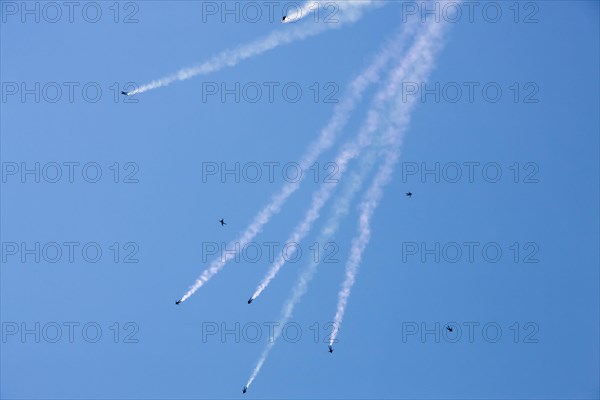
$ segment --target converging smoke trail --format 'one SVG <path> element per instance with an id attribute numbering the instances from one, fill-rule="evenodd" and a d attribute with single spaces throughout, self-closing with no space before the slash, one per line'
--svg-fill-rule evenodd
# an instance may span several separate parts
<path id="1" fill-rule="evenodd" d="M 336 181 L 322 186 L 313 196 L 312 203 L 304 218 L 297 226 L 286 243 L 296 243 L 302 240 L 309 232 L 313 224 L 320 215 L 321 208 L 326 204 L 337 184 L 344 174 L 348 163 L 354 158 L 358 156 L 364 148 L 371 144 L 379 124 L 385 103 L 396 95 L 405 75 L 405 71 L 413 65 L 415 55 L 410 55 L 401 62 L 399 67 L 392 71 L 384 87 L 377 92 L 370 110 L 367 114 L 367 120 L 361 128 L 357 138 L 353 141 L 346 144 L 334 162 L 338 167 L 338 175 Z M 286 262 L 286 254 L 281 253 L 269 269 L 266 275 L 260 283 L 249 301 L 250 302 L 257 298 L 269 285 Z M 406 33 L 412 32 L 411 26 Z"/>
<path id="2" fill-rule="evenodd" d="M 428 74 L 433 60 L 432 53 L 433 44 L 426 46 L 425 44 L 437 38 L 439 29 L 435 27 L 418 36 L 413 45 L 398 67 L 392 71 L 391 78 L 387 83 L 386 88 L 392 90 L 382 90 L 375 96 L 375 106 L 369 116 L 366 126 L 376 130 L 376 124 L 372 121 L 378 121 L 377 111 L 387 102 L 393 99 L 401 81 L 407 77 L 409 71 L 415 69 L 414 64 L 424 63 L 415 68 L 421 73 L 413 73 L 412 78 L 417 79 Z M 410 105 L 407 111 L 401 104 L 395 108 L 400 111 L 391 113 L 392 124 L 400 128 L 389 129 L 385 136 L 383 145 L 387 148 L 385 164 L 379 170 L 374 182 L 361 206 L 364 215 L 369 218 L 378 203 L 383 187 L 390 179 L 398 156 L 394 143 L 400 140 L 397 131 L 405 129 L 410 111 Z M 368 168 L 361 168 L 363 175 L 351 180 L 349 190 L 338 201 L 335 213 L 329 222 L 325 225 L 318 241 L 325 241 L 335 233 L 342 217 L 346 213 L 352 197 L 360 187 Z M 290 319 L 294 308 L 306 291 L 309 283 L 315 275 L 318 263 L 311 263 L 299 278 L 291 296 L 284 305 L 278 327 L 284 326 Z M 273 338 L 264 349 L 246 385 L 246 389 L 251 385 L 262 368 L 281 331 L 277 330 Z M 368 240 L 362 238 L 362 242 L 353 241 L 352 252 L 356 244 L 365 247 Z M 336 329 L 330 341 L 330 346 L 334 344 L 337 334 Z M 363 162 L 369 162 L 374 154 L 363 158 Z M 341 323 L 341 318 L 333 329 Z M 392 145 L 391 151 L 388 145 Z M 355 278 L 356 270 L 353 275 Z"/>
<path id="3" fill-rule="evenodd" d="M 362 98 L 365 91 L 369 86 L 379 80 L 381 71 L 396 54 L 401 50 L 406 38 L 410 35 L 412 27 L 409 25 L 399 34 L 391 44 L 387 44 L 365 71 L 358 76 L 351 82 L 348 96 L 334 108 L 334 112 L 328 123 L 321 132 L 319 137 L 309 148 L 299 163 L 301 170 L 305 170 L 315 163 L 322 152 L 331 147 L 337 134 L 343 129 L 349 118 L 351 113 Z M 258 234 L 274 214 L 278 213 L 285 202 L 299 187 L 303 180 L 304 174 L 297 181 L 286 183 L 279 192 L 274 195 L 269 202 L 256 216 L 240 237 L 229 244 L 227 248 L 242 248 Z M 210 265 L 200 276 L 181 299 L 182 302 L 186 300 L 224 267 L 227 262 L 234 258 L 237 252 L 227 252 L 222 256 L 216 259 Z"/>
<path id="4" fill-rule="evenodd" d="M 385 158 L 372 185 L 367 192 L 359 208 L 360 209 L 358 235 L 352 240 L 351 251 L 346 266 L 345 278 L 338 296 L 338 301 L 330 343 L 331 347 L 338 335 L 349 297 L 359 269 L 363 253 L 371 237 L 371 218 L 383 195 L 383 189 L 390 181 L 399 157 L 399 151 L 401 144 L 402 136 L 405 131 L 409 121 L 411 112 L 415 104 L 414 96 L 404 102 L 400 101 L 391 109 L 387 136 L 389 145 L 385 153 Z M 441 37 L 443 25 L 439 23 L 430 23 L 427 30 L 416 42 L 408 57 L 413 59 L 413 71 L 409 79 L 418 82 L 425 82 L 433 67 L 434 57 L 440 46 L 439 42 Z"/>
<path id="5" fill-rule="evenodd" d="M 317 240 L 322 243 L 331 239 L 336 232 L 342 219 L 348 212 L 350 203 L 355 195 L 361 187 L 366 177 L 374 164 L 376 152 L 372 150 L 369 154 L 362 158 L 358 172 L 353 172 L 341 196 L 336 199 L 334 205 L 332 214 L 324 226 Z M 319 263 L 313 261 L 307 265 L 305 269 L 299 277 L 291 295 L 287 300 L 282 309 L 280 318 L 272 339 L 267 344 L 260 357 L 246 385 L 247 389 L 251 385 L 262 368 L 270 352 L 281 334 L 281 327 L 285 326 L 292 316 L 294 308 L 300 301 L 302 297 L 306 292 L 309 284 L 313 278 L 317 270 Z"/>
<path id="6" fill-rule="evenodd" d="M 174 82 L 186 80 L 199 75 L 204 75 L 215 72 L 223 68 L 235 66 L 242 61 L 259 55 L 283 45 L 317 35 L 331 28 L 337 28 L 346 23 L 353 23 L 361 18 L 365 7 L 372 5 L 375 1 L 369 0 L 354 2 L 342 2 L 340 8 L 342 18 L 336 23 L 303 24 L 282 30 L 275 31 L 262 38 L 235 48 L 226 50 L 220 53 L 198 66 L 182 69 L 175 73 L 142 85 L 128 93 L 128 95 L 138 94 L 169 85 Z M 313 3 L 309 1 L 305 3 Z"/>

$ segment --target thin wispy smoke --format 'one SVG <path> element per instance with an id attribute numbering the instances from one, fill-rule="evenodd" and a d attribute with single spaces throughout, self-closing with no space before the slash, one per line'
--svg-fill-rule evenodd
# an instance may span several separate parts
<path id="1" fill-rule="evenodd" d="M 334 108 L 334 112 L 328 123 L 320 133 L 319 137 L 309 148 L 299 163 L 301 170 L 306 170 L 317 160 L 321 153 L 332 146 L 336 137 L 346 124 L 352 112 L 363 97 L 364 93 L 369 86 L 378 81 L 382 70 L 397 53 L 402 50 L 403 45 L 410 32 L 411 27 L 407 26 L 391 43 L 387 43 L 369 66 L 351 82 L 348 95 Z M 286 201 L 299 187 L 303 179 L 304 174 L 299 180 L 286 183 L 279 192 L 274 195 L 269 202 L 254 218 L 250 224 L 241 234 L 238 238 L 230 243 L 227 248 L 242 248 L 256 237 L 265 224 L 269 222 L 272 216 L 279 212 Z M 227 252 L 212 262 L 184 295 L 180 301 L 185 301 L 224 267 L 226 263 L 235 257 L 236 252 Z"/>
<path id="2" fill-rule="evenodd" d="M 355 22 L 361 18 L 366 7 L 372 5 L 374 1 L 340 2 L 340 15 L 338 22 L 332 23 L 327 22 L 294 24 L 273 32 L 264 37 L 249 43 L 221 52 L 198 66 L 184 68 L 174 73 L 142 85 L 131 91 L 129 95 L 138 94 L 169 85 L 174 82 L 186 80 L 199 75 L 206 75 L 220 70 L 226 67 L 232 67 L 245 60 L 257 56 L 281 46 L 317 35 L 327 30 L 341 27 L 342 25 Z"/>
<path id="3" fill-rule="evenodd" d="M 414 96 L 405 102 L 399 101 L 391 107 L 386 136 L 389 143 L 384 154 L 384 160 L 371 186 L 366 193 L 359 207 L 358 235 L 352 240 L 350 254 L 346 266 L 345 279 L 338 294 L 338 302 L 334 319 L 333 330 L 330 339 L 330 346 L 335 342 L 339 332 L 349 297 L 359 269 L 363 253 L 371 237 L 371 218 L 383 195 L 383 189 L 390 181 L 399 157 L 399 151 L 403 134 L 408 124 L 411 112 L 415 104 Z M 440 41 L 444 25 L 439 23 L 430 23 L 425 32 L 418 38 L 410 51 L 408 59 L 411 60 L 412 72 L 406 77 L 412 81 L 425 81 L 433 68 L 435 54 L 441 46 Z"/>
<path id="4" fill-rule="evenodd" d="M 362 186 L 366 178 L 373 166 L 375 160 L 376 152 L 373 150 L 362 158 L 358 170 L 353 172 L 350 176 L 341 195 L 335 199 L 332 214 L 328 219 L 318 237 L 317 241 L 323 243 L 331 239 L 337 231 L 341 220 L 347 215 L 351 201 Z M 309 284 L 315 275 L 318 267 L 319 263 L 313 261 L 309 263 L 300 275 L 290 297 L 286 301 L 281 311 L 281 314 L 272 339 L 268 342 L 260 356 L 254 369 L 246 385 L 247 388 L 252 384 L 264 364 L 281 333 L 281 327 L 285 326 L 292 316 L 294 308 L 300 301 L 302 297 L 306 292 Z"/>

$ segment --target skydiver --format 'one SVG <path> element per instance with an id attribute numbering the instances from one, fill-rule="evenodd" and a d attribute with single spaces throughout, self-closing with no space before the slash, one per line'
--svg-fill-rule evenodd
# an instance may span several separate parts
<path id="1" fill-rule="evenodd" d="M 177 300 L 175 304 L 178 305 L 182 302 L 182 300 L 178 300 L 178 302 Z"/>
<path id="2" fill-rule="evenodd" d="M 283 24 L 286 20 L 287 16 L 283 16 L 282 21 Z"/>
<path id="3" fill-rule="evenodd" d="M 248 304 L 251 304 L 254 299 L 255 298 L 251 298 L 248 300 Z"/>
<path id="4" fill-rule="evenodd" d="M 408 197 L 412 197 L 412 193 L 411 192 L 407 192 L 406 195 Z"/>
<path id="5" fill-rule="evenodd" d="M 329 350 L 329 353 L 332 353 L 333 351 L 332 345 L 330 345 L 328 346 Z"/>
<path id="6" fill-rule="evenodd" d="M 129 93 L 125 91 L 121 91 L 121 94 L 127 96 L 129 96 Z"/>
<path id="7" fill-rule="evenodd" d="M 226 225 L 226 222 L 225 224 L 224 219 L 222 219 L 218 221 L 220 222 L 222 226 Z"/>
<path id="8" fill-rule="evenodd" d="M 450 332 L 454 331 L 453 330 L 453 328 L 449 326 L 447 326 L 446 329 Z"/>
<path id="9" fill-rule="evenodd" d="M 244 386 L 243 391 L 243 393 L 246 393 L 247 389 L 247 386 Z"/>

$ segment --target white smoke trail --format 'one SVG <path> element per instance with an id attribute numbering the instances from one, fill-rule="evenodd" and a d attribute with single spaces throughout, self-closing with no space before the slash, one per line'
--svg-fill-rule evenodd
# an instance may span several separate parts
<path id="1" fill-rule="evenodd" d="M 329 11 L 328 15 L 322 17 L 334 21 L 338 10 L 347 10 L 353 8 L 359 8 L 368 6 L 376 2 L 369 0 L 340 1 L 336 2 L 328 1 L 312 1 L 308 0 L 300 7 L 294 5 L 293 3 L 288 6 L 288 14 L 284 16 L 283 23 L 291 23 L 296 22 L 312 14 L 315 14 L 315 19 L 320 21 L 320 13 L 325 13 L 325 10 Z"/>
<path id="2" fill-rule="evenodd" d="M 405 129 L 413 104 L 406 106 L 400 102 L 389 114 L 391 127 L 386 133 L 383 144 L 386 148 L 384 164 L 379 170 L 373 183 L 361 204 L 361 213 L 360 224 L 362 236 L 352 242 L 351 255 L 357 261 L 351 265 L 352 269 L 349 271 L 347 281 L 353 280 L 349 283 L 345 281 L 344 302 L 340 318 L 334 326 L 334 332 L 330 341 L 330 346 L 334 344 L 345 306 L 348 295 L 354 281 L 362 252 L 368 241 L 370 234 L 370 218 L 382 195 L 382 189 L 390 179 L 399 155 L 396 148 L 400 139 L 399 133 Z M 401 62 L 399 67 L 392 72 L 392 76 L 387 86 L 388 90 L 384 90 L 376 95 L 376 104 L 383 107 L 383 102 L 393 99 L 401 81 L 406 78 L 411 70 L 416 70 L 409 78 L 418 79 L 426 77 L 432 68 L 434 50 L 438 47 L 435 42 L 440 35 L 438 24 L 428 29 L 425 33 L 417 36 L 415 43 Z M 311 263 L 301 276 L 290 297 L 284 305 L 278 327 L 285 325 L 291 317 L 294 308 L 305 292 L 316 271 L 318 263 Z M 331 221 L 324 227 L 319 240 L 324 241 L 329 237 L 334 234 L 342 217 L 346 212 L 353 193 L 361 187 L 362 177 L 350 183 L 350 191 L 338 200 L 341 205 L 334 215 Z M 276 330 L 274 338 L 268 343 L 260 357 L 245 387 L 250 387 L 261 369 L 281 332 Z M 369 116 L 375 120 L 379 120 L 376 115 L 377 106 Z M 357 245 L 360 250 L 355 252 Z"/>
<path id="3" fill-rule="evenodd" d="M 333 208 L 333 212 L 327 222 L 324 226 L 317 240 L 318 242 L 323 243 L 331 239 L 336 232 L 342 219 L 348 212 L 351 201 L 360 188 L 371 169 L 375 160 L 376 151 L 372 151 L 361 159 L 361 164 L 357 172 L 353 172 L 341 196 L 336 199 Z M 307 291 L 308 285 L 313 278 L 317 270 L 319 263 L 313 261 L 307 265 L 299 277 L 291 295 L 286 301 L 282 309 L 280 317 L 273 336 L 267 344 L 260 357 L 245 387 L 249 387 L 253 382 L 260 371 L 270 352 L 281 334 L 281 327 L 285 326 L 292 316 L 294 308 L 300 301 L 302 297 Z"/>
<path id="4" fill-rule="evenodd" d="M 405 102 L 399 101 L 390 111 L 389 128 L 386 135 L 390 143 L 385 152 L 385 159 L 378 172 L 376 177 L 359 207 L 359 234 L 352 240 L 351 251 L 346 266 L 345 278 L 338 296 L 338 301 L 330 343 L 331 347 L 335 341 L 341 325 L 349 297 L 359 269 L 363 253 L 370 239 L 371 233 L 370 226 L 371 218 L 383 195 L 383 189 L 391 179 L 396 164 L 399 158 L 399 150 L 403 134 L 408 124 L 411 112 L 415 104 L 415 100 L 413 96 Z M 441 46 L 439 42 L 443 29 L 443 24 L 437 23 L 430 23 L 427 30 L 416 42 L 411 50 L 408 58 L 413 60 L 413 71 L 409 78 L 413 81 L 422 82 L 426 80 L 432 70 L 435 54 Z"/>
<path id="5" fill-rule="evenodd" d="M 198 66 L 182 69 L 177 72 L 144 84 L 130 92 L 129 95 L 138 94 L 169 85 L 174 82 L 186 80 L 199 75 L 204 75 L 215 72 L 223 68 L 235 66 L 242 61 L 259 55 L 283 45 L 317 35 L 329 29 L 338 28 L 347 23 L 354 23 L 362 17 L 364 8 L 373 4 L 372 0 L 364 0 L 356 2 L 343 2 L 340 7 L 341 17 L 337 23 L 328 23 L 324 22 L 307 24 L 302 24 L 273 32 L 262 38 L 235 48 L 226 50 L 214 56 Z"/>
<path id="6" fill-rule="evenodd" d="M 367 114 L 367 120 L 360 130 L 358 137 L 353 141 L 346 144 L 335 160 L 338 169 L 336 181 L 322 186 L 313 196 L 312 203 L 304 218 L 296 227 L 286 243 L 298 243 L 306 236 L 319 216 L 322 208 L 326 203 L 342 177 L 350 161 L 359 155 L 364 148 L 371 144 L 379 124 L 384 104 L 396 95 L 404 77 L 406 69 L 412 65 L 413 59 L 409 57 L 401 62 L 399 67 L 392 72 L 384 87 L 377 92 L 370 110 Z M 269 285 L 286 262 L 286 255 L 282 252 L 271 266 L 250 299 L 255 300 Z M 405 31 L 408 36 L 412 31 L 412 25 Z"/>
<path id="7" fill-rule="evenodd" d="M 332 145 L 336 136 L 343 128 L 347 122 L 350 115 L 368 87 L 379 79 L 381 71 L 394 56 L 401 50 L 405 40 L 411 33 L 412 26 L 408 25 L 391 43 L 386 44 L 381 52 L 377 55 L 372 63 L 358 76 L 351 82 L 348 96 L 340 103 L 335 106 L 333 115 L 321 132 L 319 137 L 309 148 L 299 163 L 301 170 L 306 170 L 314 163 L 321 153 Z M 250 224 L 237 239 L 230 243 L 227 248 L 242 248 L 258 234 L 274 214 L 278 213 L 285 202 L 299 187 L 303 179 L 302 176 L 299 180 L 286 183 L 280 191 L 274 195 L 270 201 L 254 218 Z M 180 300 L 185 301 L 223 268 L 225 264 L 235 256 L 237 252 L 226 252 L 223 256 L 213 261 L 210 265 L 200 276 Z"/>
<path id="8" fill-rule="evenodd" d="M 284 16 L 284 20 L 282 22 L 286 23 L 290 23 L 299 21 L 299 20 L 304 18 L 312 12 L 318 11 L 321 6 L 321 1 L 306 1 L 302 6 L 298 8 L 294 8 L 291 12 Z"/>
<path id="9" fill-rule="evenodd" d="M 352 149 L 350 145 L 338 157 L 335 162 L 338 167 L 336 180 L 329 183 L 324 183 L 318 191 L 313 195 L 312 202 L 304 218 L 296 227 L 286 243 L 297 243 L 303 240 L 310 230 L 314 222 L 318 219 L 322 208 L 330 198 L 340 179 L 343 175 L 346 169 L 348 162 L 358 154 L 358 149 Z M 286 262 L 286 256 L 290 256 L 282 252 L 271 266 L 263 279 L 258 286 L 251 298 L 252 300 L 257 299 L 275 277 Z"/>

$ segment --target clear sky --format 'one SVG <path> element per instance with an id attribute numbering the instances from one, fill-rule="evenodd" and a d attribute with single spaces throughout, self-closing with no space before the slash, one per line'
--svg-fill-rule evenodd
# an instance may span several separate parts
<path id="1" fill-rule="evenodd" d="M 264 14 L 253 23 L 253 10 L 234 2 L 157 1 L 76 3 L 70 23 L 69 7 L 42 3 L 0 1 L 1 128 L 1 306 L 0 397 L 8 399 L 242 398 L 242 390 L 299 273 L 314 256 L 314 243 L 324 223 L 322 218 L 301 246 L 300 261 L 286 265 L 271 286 L 249 307 L 247 300 L 268 268 L 268 244 L 275 241 L 278 251 L 307 208 L 315 188 L 314 169 L 297 193 L 254 241 L 263 254 L 253 263 L 254 248 L 229 265 L 183 304 L 174 305 L 213 258 L 210 247 L 234 240 L 282 184 L 282 165 L 297 162 L 332 114 L 335 105 L 325 99 L 343 100 L 350 80 L 366 67 L 384 43 L 412 18 L 411 7 L 395 1 L 369 9 L 359 21 L 278 48 L 229 68 L 128 98 L 118 95 L 128 81 L 139 85 L 202 62 L 221 51 L 295 25 L 279 24 L 284 3 L 275 3 L 275 20 L 270 22 L 266 3 L 256 3 Z M 438 91 L 419 101 L 404 139 L 400 164 L 373 219 L 372 233 L 333 354 L 327 353 L 327 341 L 358 213 L 355 200 L 332 243 L 318 243 L 320 260 L 335 248 L 331 263 L 321 265 L 301 303 L 296 308 L 286 338 L 277 343 L 246 396 L 250 398 L 599 398 L 599 336 L 599 5 L 592 1 L 475 3 L 471 21 L 465 4 L 461 18 L 449 28 L 426 89 Z M 321 184 L 340 145 L 357 133 L 375 91 L 369 90 L 334 147 L 318 158 Z M 233 169 L 237 163 L 249 173 L 239 178 L 204 174 L 211 166 Z M 241 100 L 206 93 L 210 88 L 233 87 L 240 85 Z M 281 92 L 284 86 L 303 89 L 301 98 L 294 103 Z M 252 183 L 254 162 L 261 166 L 262 178 Z M 256 102 L 250 102 L 257 84 L 265 90 Z M 268 99 L 268 82 L 275 83 L 273 102 Z M 240 13 L 221 16 L 225 4 Z M 266 163 L 277 163 L 270 182 Z M 321 10 L 320 19 L 336 10 Z M 503 94 L 492 102 L 497 87 Z M 463 93 L 454 103 L 457 86 Z"/>

